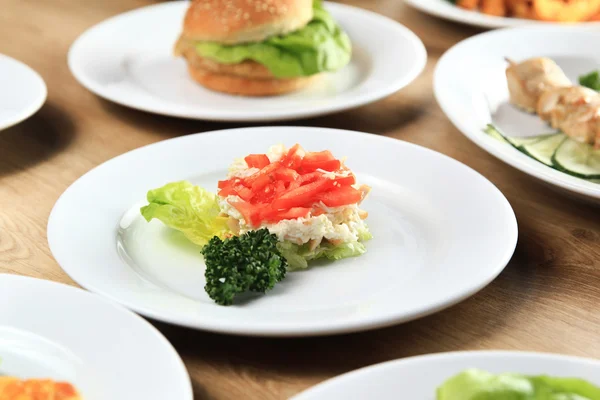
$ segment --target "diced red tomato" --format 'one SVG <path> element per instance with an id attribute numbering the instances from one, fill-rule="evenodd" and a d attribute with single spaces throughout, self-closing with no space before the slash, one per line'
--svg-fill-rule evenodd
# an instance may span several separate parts
<path id="1" fill-rule="evenodd" d="M 292 148 L 290 148 L 288 152 L 279 162 L 284 166 L 290 168 L 296 168 L 302 163 L 302 158 L 299 153 L 303 153 L 303 150 L 299 144 L 295 144 Z"/>
<path id="2" fill-rule="evenodd" d="M 265 220 L 269 222 L 278 222 L 284 220 L 296 219 L 306 217 L 309 213 L 311 209 L 303 207 L 295 207 L 288 210 L 282 211 L 278 211 L 271 208 L 263 211 L 260 216 L 262 220 Z"/>
<path id="3" fill-rule="evenodd" d="M 229 203 L 233 206 L 242 216 L 246 222 L 250 225 L 259 225 L 259 221 L 257 221 L 258 212 L 257 207 L 247 202 L 243 201 L 237 201 Z"/>
<path id="4" fill-rule="evenodd" d="M 295 207 L 300 207 L 310 205 L 315 202 L 315 196 L 320 193 L 332 188 L 334 181 L 326 178 L 323 178 L 314 182 L 288 191 L 273 201 L 272 206 L 274 209 L 281 210 L 289 209 Z"/>
<path id="5" fill-rule="evenodd" d="M 244 158 L 246 162 L 250 168 L 257 168 L 261 169 L 265 167 L 270 164 L 270 161 L 266 154 L 250 154 Z"/>
<path id="6" fill-rule="evenodd" d="M 274 172 L 275 178 L 278 180 L 282 180 L 288 182 L 294 181 L 300 178 L 300 175 L 295 170 L 288 168 L 280 168 Z"/>
<path id="7" fill-rule="evenodd" d="M 223 180 L 218 182 L 218 188 L 221 189 L 222 189 L 231 185 L 231 180 Z"/>
<path id="8" fill-rule="evenodd" d="M 285 182 L 280 180 L 275 183 L 275 192 L 276 194 L 280 194 L 284 192 L 286 190 L 286 186 Z"/>
<path id="9" fill-rule="evenodd" d="M 311 183 L 323 177 L 323 173 L 319 172 L 312 172 L 310 173 L 304 174 L 300 176 L 300 183 L 303 184 Z"/>
<path id="10" fill-rule="evenodd" d="M 316 195 L 316 199 L 324 204 L 329 207 L 338 207 L 358 203 L 362 198 L 361 192 L 357 190 L 350 186 L 344 187 L 336 187 L 329 191 L 320 193 Z"/>
<path id="11" fill-rule="evenodd" d="M 253 194 L 252 190 L 246 187 L 241 184 L 234 184 L 232 187 L 232 191 L 245 201 L 249 201 L 253 198 Z"/>
<path id="12" fill-rule="evenodd" d="M 321 169 L 327 171 L 334 171 L 338 170 L 341 166 L 341 161 L 333 159 L 335 160 L 316 161 L 312 161 L 308 162 L 303 161 L 300 168 L 302 173 L 308 173 L 318 170 L 316 169 Z"/>
<path id="13" fill-rule="evenodd" d="M 304 157 L 303 162 L 308 162 L 327 161 L 334 160 L 335 158 L 329 150 L 324 150 L 326 151 L 316 152 L 310 152 L 306 153 Z"/>
<path id="14" fill-rule="evenodd" d="M 259 171 L 252 175 L 244 179 L 244 183 L 247 187 L 251 187 L 255 180 L 262 176 L 267 175 L 268 175 L 273 172 L 279 168 L 281 168 L 281 164 L 277 162 L 276 163 L 272 163 L 263 168 Z"/>
<path id="15" fill-rule="evenodd" d="M 252 183 L 251 188 L 253 192 L 256 192 L 261 190 L 271 183 L 275 182 L 275 177 L 270 174 L 266 174 L 260 176 Z"/>
<path id="16" fill-rule="evenodd" d="M 356 183 L 356 180 L 354 175 L 352 174 L 346 177 L 337 177 L 335 180 L 339 185 L 344 186 L 350 186 Z"/>

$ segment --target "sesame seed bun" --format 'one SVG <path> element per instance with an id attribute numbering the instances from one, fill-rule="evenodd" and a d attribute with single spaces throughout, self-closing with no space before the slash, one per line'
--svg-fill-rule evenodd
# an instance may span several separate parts
<path id="1" fill-rule="evenodd" d="M 202 41 L 212 41 L 224 44 L 232 44 L 262 41 L 271 36 L 289 33 L 305 26 L 313 18 L 313 0 L 193 0 L 185 16 L 182 36 L 189 40 Z"/>

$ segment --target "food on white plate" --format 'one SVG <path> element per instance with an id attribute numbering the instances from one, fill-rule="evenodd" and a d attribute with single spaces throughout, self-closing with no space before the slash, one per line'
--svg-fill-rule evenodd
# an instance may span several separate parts
<path id="1" fill-rule="evenodd" d="M 171 228 L 179 230 L 192 242 L 202 247 L 206 268 L 206 291 L 215 302 L 224 305 L 232 304 L 235 296 L 248 291 L 264 293 L 285 277 L 287 270 L 306 269 L 309 261 L 322 258 L 335 260 L 362 255 L 366 252 L 364 242 L 372 237 L 364 220 L 369 215 L 359 207 L 370 191 L 369 186 L 357 184 L 355 176 L 342 160 L 335 158 L 330 151 L 307 152 L 297 144 L 288 149 L 281 145 L 272 146 L 266 154 L 252 154 L 234 161 L 226 178 L 218 183 L 218 193 L 214 194 L 185 181 L 171 183 L 147 193 L 148 204 L 140 210 L 146 220 L 158 219 Z"/>
<path id="2" fill-rule="evenodd" d="M 495 374 L 479 369 L 468 369 L 450 378 L 437 388 L 437 400 L 600 400 L 600 388 L 585 380 L 573 377 L 554 377 L 546 375 L 533 376 L 514 373 Z"/>
<path id="3" fill-rule="evenodd" d="M 48 379 L 28 379 L 24 380 L 14 377 L 0 376 L 0 400 L 82 400 L 74 386 L 69 383 L 56 381 Z"/>
<path id="4" fill-rule="evenodd" d="M 548 121 L 553 128 L 558 129 L 576 141 L 593 145 L 598 149 L 600 145 L 600 93 L 596 90 L 581 86 L 574 86 L 557 64 L 547 58 L 534 58 L 518 63 L 510 61 L 506 73 L 510 102 L 516 106 L 530 112 L 536 112 L 541 119 Z M 594 74 L 581 77 L 582 82 L 593 84 L 597 82 Z"/>
<path id="5" fill-rule="evenodd" d="M 323 6 L 321 0 L 193 0 L 185 16 L 182 33 L 175 46 L 175 55 L 186 58 L 189 73 L 193 79 L 208 89 L 237 95 L 256 96 L 276 95 L 296 91 L 313 83 L 322 73 L 337 71 L 349 63 L 352 51 L 350 39 Z"/>
<path id="6" fill-rule="evenodd" d="M 484 14 L 502 17 L 512 17 L 552 22 L 578 22 L 598 20 L 600 17 L 600 0 L 448 0 L 462 8 L 469 10 L 478 11 Z"/>
<path id="7" fill-rule="evenodd" d="M 552 89 L 571 86 L 571 82 L 558 65 L 551 59 L 544 57 L 529 59 L 519 63 L 509 60 L 509 66 L 506 70 L 507 83 L 509 88 L 510 100 L 516 106 L 528 112 L 535 112 L 538 106 L 538 102 L 541 95 L 547 90 Z"/>

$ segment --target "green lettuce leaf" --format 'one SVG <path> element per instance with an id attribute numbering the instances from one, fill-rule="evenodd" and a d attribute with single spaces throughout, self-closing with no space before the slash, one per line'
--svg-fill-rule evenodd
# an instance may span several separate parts
<path id="1" fill-rule="evenodd" d="M 590 73 L 579 77 L 579 83 L 583 86 L 589 88 L 593 90 L 600 91 L 600 71 L 594 71 Z"/>
<path id="2" fill-rule="evenodd" d="M 352 53 L 350 40 L 347 35 L 323 7 L 320 0 L 315 0 L 313 4 L 314 17 L 304 28 L 285 35 L 271 37 L 262 42 L 231 45 L 223 45 L 213 42 L 195 42 L 195 49 L 200 56 L 224 64 L 234 64 L 247 60 L 251 60 L 266 66 L 276 78 L 290 78 L 314 75 L 321 72 L 336 71 L 349 63 Z"/>
<path id="3" fill-rule="evenodd" d="M 205 190 L 186 181 L 180 181 L 167 184 L 161 188 L 150 190 L 147 194 L 147 200 L 149 204 L 141 208 L 141 213 L 148 222 L 155 218 L 159 220 L 169 227 L 180 231 L 192 242 L 203 247 L 213 236 L 224 237 L 229 231 L 227 224 L 227 218 L 219 217 L 220 209 L 217 196 Z"/>
<path id="4" fill-rule="evenodd" d="M 305 244 L 300 246 L 286 241 L 278 243 L 278 249 L 287 260 L 289 265 L 290 270 L 304 269 L 308 267 L 308 261 L 325 258 L 331 260 L 338 260 L 346 258 L 359 256 L 367 252 L 364 244 L 359 241 L 341 244 L 336 246 L 326 243 L 319 245 L 316 249 L 311 251 L 308 244 Z"/>
<path id="5" fill-rule="evenodd" d="M 545 376 L 528 376 L 510 373 L 495 375 L 488 372 L 476 369 L 469 369 L 449 379 L 437 389 L 437 400 L 600 400 L 600 389 L 590 383 L 580 379 L 572 378 L 560 378 Z"/>

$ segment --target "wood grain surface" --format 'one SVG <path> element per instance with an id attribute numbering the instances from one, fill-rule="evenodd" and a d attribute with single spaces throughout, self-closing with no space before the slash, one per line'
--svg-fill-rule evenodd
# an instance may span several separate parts
<path id="1" fill-rule="evenodd" d="M 508 198 L 518 217 L 520 238 L 515 255 L 503 273 L 480 293 L 452 308 L 429 317 L 395 327 L 351 335 L 304 339 L 267 339 L 224 336 L 155 323 L 181 354 L 192 378 L 196 399 L 283 399 L 328 378 L 364 366 L 401 357 L 443 351 L 487 349 L 513 349 L 555 352 L 600 358 L 600 209 L 568 198 L 485 153 L 460 134 L 443 115 L 432 95 L 432 71 L 441 54 L 455 43 L 480 31 L 440 20 L 410 9 L 400 0 L 351 0 L 344 3 L 370 9 L 398 20 L 414 31 L 426 44 L 429 56 L 426 70 L 413 84 L 380 102 L 348 112 L 288 123 L 359 130 L 413 142 L 437 150 L 465 163 L 489 178 Z M 82 174 L 110 158 L 149 143 L 196 132 L 240 126 L 170 118 L 136 111 L 104 101 L 77 84 L 66 65 L 68 47 L 85 29 L 113 15 L 153 3 L 149 0 L 107 0 L 87 2 L 76 0 L 3 0 L 0 9 L 0 52 L 27 63 L 41 74 L 49 87 L 48 101 L 33 118 L 0 133 L 0 271 L 42 278 L 75 285 L 54 261 L 47 246 L 46 225 L 50 210 L 61 193 Z"/>

